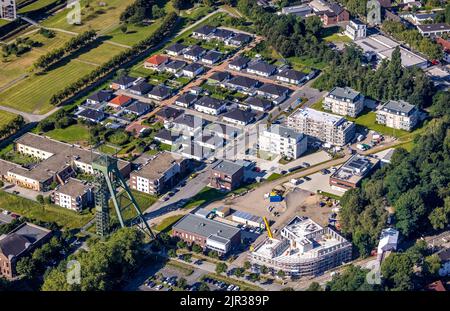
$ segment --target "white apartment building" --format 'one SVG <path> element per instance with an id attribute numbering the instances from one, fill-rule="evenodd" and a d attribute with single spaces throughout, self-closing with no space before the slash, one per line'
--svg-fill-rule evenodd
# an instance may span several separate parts
<path id="1" fill-rule="evenodd" d="M 343 88 L 339 87 L 334 87 L 325 97 L 323 103 L 323 108 L 332 112 L 339 115 L 346 115 L 352 117 L 357 117 L 359 113 L 363 111 L 364 105 L 364 97 L 361 93 L 354 90 L 348 87 Z"/>
<path id="2" fill-rule="evenodd" d="M 348 25 L 347 25 L 344 33 L 353 40 L 357 40 L 362 39 L 366 37 L 367 30 L 367 26 L 363 23 L 358 20 L 351 20 Z"/>
<path id="3" fill-rule="evenodd" d="M 305 277 L 316 276 L 322 274 L 326 271 L 343 264 L 351 260 L 352 252 L 352 244 L 335 231 L 329 227 L 322 227 L 312 220 L 306 217 L 295 216 L 285 227 L 281 229 L 281 238 L 268 238 L 263 242 L 255 246 L 253 251 L 249 255 L 251 263 L 256 265 L 269 267 L 277 271 L 282 271 L 291 276 Z"/>
<path id="4" fill-rule="evenodd" d="M 419 111 L 415 106 L 408 103 L 402 100 L 397 101 L 391 100 L 383 105 L 376 113 L 376 119 L 377 123 L 385 125 L 389 127 L 402 130 L 411 131 L 417 124 L 419 117 Z"/>
<path id="5" fill-rule="evenodd" d="M 339 116 L 324 112 L 317 111 L 310 108 L 304 108 L 296 111 L 287 118 L 287 126 L 307 135 L 315 138 L 323 142 L 326 142 L 338 146 L 342 146 L 350 142 L 355 137 L 355 126 L 353 122 L 348 121 L 344 118 Z"/>
<path id="6" fill-rule="evenodd" d="M 268 129 L 267 129 L 260 134 L 259 139 L 259 146 L 260 150 L 273 154 L 275 154 L 291 158 L 296 159 L 301 155 L 306 152 L 307 148 L 307 137 L 303 134 L 296 131 L 290 128 L 278 125 L 273 125 Z"/>

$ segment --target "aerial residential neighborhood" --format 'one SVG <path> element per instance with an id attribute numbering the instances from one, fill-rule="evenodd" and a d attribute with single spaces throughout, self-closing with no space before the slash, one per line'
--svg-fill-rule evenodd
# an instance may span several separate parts
<path id="1" fill-rule="evenodd" d="M 341 291 L 450 291 L 450 147 L 450 2 L 435 0 L 368 0 L 308 0 L 304 1 L 244 0 L 223 1 L 137 0 L 72 1 L 58 0 L 0 0 L 0 44 L 2 48 L 0 72 L 0 291 L 137 291 L 151 295 L 171 291 L 174 297 L 188 291 L 258 292 L 269 300 L 270 292 Z M 201 299 L 187 296 L 192 302 L 167 301 L 167 306 L 200 306 Z"/>

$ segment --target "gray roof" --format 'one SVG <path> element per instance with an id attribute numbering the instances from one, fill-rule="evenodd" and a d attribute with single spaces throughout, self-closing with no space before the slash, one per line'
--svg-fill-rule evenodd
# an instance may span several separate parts
<path id="1" fill-rule="evenodd" d="M 450 25 L 445 23 L 438 23 L 434 24 L 429 24 L 421 25 L 417 25 L 417 28 L 423 32 L 436 31 L 450 31 Z"/>
<path id="2" fill-rule="evenodd" d="M 231 161 L 225 160 L 221 160 L 213 166 L 212 165 L 212 170 L 218 171 L 224 173 L 228 175 L 233 175 L 243 168 L 244 167 Z"/>
<path id="3" fill-rule="evenodd" d="M 185 104 L 190 104 L 196 101 L 198 97 L 198 96 L 188 92 L 185 93 L 179 96 L 176 100 L 176 102 L 179 102 Z"/>
<path id="4" fill-rule="evenodd" d="M 278 96 L 282 96 L 290 92 L 290 89 L 276 84 L 268 83 L 264 83 L 259 89 L 258 87 L 258 91 L 269 94 Z"/>
<path id="5" fill-rule="evenodd" d="M 278 68 L 264 61 L 260 61 L 249 65 L 248 68 L 249 69 L 270 74 L 276 70 Z"/>
<path id="6" fill-rule="evenodd" d="M 216 31 L 216 28 L 212 26 L 208 25 L 204 25 L 194 30 L 193 32 L 202 34 L 203 35 L 208 35 Z"/>
<path id="7" fill-rule="evenodd" d="M 177 222 L 172 228 L 192 233 L 196 235 L 208 238 L 212 236 L 219 237 L 229 240 L 241 232 L 238 228 L 216 221 L 192 214 L 188 214 Z"/>
<path id="8" fill-rule="evenodd" d="M 155 138 L 162 139 L 160 140 L 165 140 L 169 141 L 174 142 L 180 138 L 180 135 L 166 129 L 163 129 L 155 135 Z"/>
<path id="9" fill-rule="evenodd" d="M 104 115 L 106 114 L 101 111 L 90 109 L 85 109 L 79 113 L 78 112 L 78 116 L 88 119 L 96 121 L 100 121 L 104 119 L 106 116 Z"/>
<path id="10" fill-rule="evenodd" d="M 229 111 L 222 116 L 228 118 L 242 122 L 244 122 L 248 123 L 252 121 L 254 119 L 255 115 L 253 112 L 241 110 L 241 109 L 236 108 L 234 109 Z"/>
<path id="11" fill-rule="evenodd" d="M 152 85 L 146 82 L 142 82 L 131 86 L 129 89 L 135 91 L 139 92 L 143 94 L 145 94 L 149 92 L 153 87 Z"/>
<path id="12" fill-rule="evenodd" d="M 70 178 L 66 183 L 61 185 L 57 188 L 55 192 L 57 193 L 61 193 L 73 197 L 81 196 L 86 193 L 90 188 L 91 190 L 91 186 L 84 182 L 80 180 L 72 178 Z"/>
<path id="13" fill-rule="evenodd" d="M 182 50 L 186 48 L 186 46 L 182 44 L 176 43 L 166 48 L 167 51 L 175 52 L 178 53 L 182 51 Z"/>
<path id="14" fill-rule="evenodd" d="M 152 106 L 150 104 L 141 102 L 139 101 L 137 101 L 133 103 L 124 110 L 129 111 L 140 115 L 141 114 L 145 113 L 151 110 Z"/>
<path id="15" fill-rule="evenodd" d="M 213 80 L 221 82 L 230 77 L 230 74 L 227 72 L 215 72 L 208 78 L 211 80 Z"/>
<path id="16" fill-rule="evenodd" d="M 126 85 L 132 83 L 138 79 L 127 76 L 123 76 L 121 77 L 120 77 L 113 82 L 114 83 L 121 85 Z"/>
<path id="17" fill-rule="evenodd" d="M 230 39 L 231 41 L 236 42 L 244 43 L 250 41 L 252 38 L 253 37 L 247 34 L 241 33 L 237 33 L 235 36 Z"/>
<path id="18" fill-rule="evenodd" d="M 259 84 L 259 81 L 254 79 L 239 75 L 234 77 L 228 82 L 230 85 L 234 85 L 247 88 L 251 88 L 254 87 Z"/>
<path id="19" fill-rule="evenodd" d="M 178 70 L 182 68 L 187 65 L 187 62 L 179 60 L 175 60 L 165 65 L 165 67 L 171 69 Z"/>
<path id="20" fill-rule="evenodd" d="M 402 100 L 397 101 L 393 100 L 389 100 L 388 102 L 383 105 L 381 109 L 390 113 L 401 114 L 409 115 L 413 113 L 416 109 L 417 108 L 413 105 L 408 103 Z"/>
<path id="21" fill-rule="evenodd" d="M 51 233 L 51 231 L 42 227 L 29 223 L 24 223 L 9 233 L 3 238 L 0 241 L 0 253 L 2 253 L 7 257 L 12 256 L 14 257 L 19 255 L 24 252 L 28 248 L 35 243 L 39 241 Z"/>
<path id="22" fill-rule="evenodd" d="M 203 59 L 211 61 L 214 61 L 220 59 L 222 57 L 222 53 L 219 52 L 214 50 L 210 50 L 201 58 Z"/>
<path id="23" fill-rule="evenodd" d="M 217 99 L 206 96 L 205 96 L 201 98 L 194 104 L 209 108 L 214 109 L 218 109 L 226 104 L 224 102 Z"/>
<path id="24" fill-rule="evenodd" d="M 303 73 L 302 72 L 291 69 L 287 69 L 278 73 L 277 76 L 283 77 L 286 78 L 293 80 L 300 80 L 302 79 L 307 75 Z"/>
<path id="25" fill-rule="evenodd" d="M 183 114 L 183 111 L 179 109 L 172 108 L 172 107 L 167 106 L 157 112 L 156 115 L 165 119 L 175 118 Z"/>
<path id="26" fill-rule="evenodd" d="M 360 92 L 358 92 L 348 87 L 340 88 L 342 87 L 334 87 L 330 92 L 328 95 L 333 97 L 339 100 L 350 100 L 351 102 L 355 101 L 360 94 Z"/>
<path id="27" fill-rule="evenodd" d="M 219 28 L 214 32 L 214 36 L 219 38 L 226 39 L 233 36 L 234 34 L 234 32 L 226 29 Z"/>
<path id="28" fill-rule="evenodd" d="M 108 90 L 101 90 L 97 92 L 88 97 L 88 99 L 94 101 L 98 102 L 102 102 L 109 101 L 109 99 L 111 99 L 113 95 L 112 91 Z"/>
<path id="29" fill-rule="evenodd" d="M 298 132 L 290 128 L 278 125 L 272 125 L 268 130 L 269 132 L 277 134 L 285 138 L 292 138 L 297 140 L 307 136 L 305 136 L 303 133 Z"/>
<path id="30" fill-rule="evenodd" d="M 201 118 L 191 114 L 183 114 L 176 118 L 173 122 L 174 124 L 178 124 L 185 125 L 191 128 L 197 128 L 197 127 L 202 125 L 202 120 Z"/>
<path id="31" fill-rule="evenodd" d="M 160 97 L 165 97 L 169 95 L 170 95 L 172 90 L 168 87 L 161 85 L 157 85 L 159 86 L 155 86 L 149 93 L 151 95 L 152 95 Z"/>
<path id="32" fill-rule="evenodd" d="M 243 102 L 246 104 L 257 107 L 266 108 L 270 107 L 272 106 L 272 102 L 266 99 L 258 97 L 249 97 Z"/>
<path id="33" fill-rule="evenodd" d="M 188 51 L 184 52 L 184 55 L 187 55 L 197 57 L 206 52 L 207 51 L 203 48 L 197 45 L 193 45 Z"/>
<path id="34" fill-rule="evenodd" d="M 229 65 L 241 67 L 244 67 L 250 60 L 249 58 L 242 56 L 238 56 L 229 63 Z"/>
<path id="35" fill-rule="evenodd" d="M 191 72 L 195 72 L 201 68 L 205 68 L 200 64 L 196 63 L 192 63 L 188 65 L 187 65 L 183 70 Z"/>

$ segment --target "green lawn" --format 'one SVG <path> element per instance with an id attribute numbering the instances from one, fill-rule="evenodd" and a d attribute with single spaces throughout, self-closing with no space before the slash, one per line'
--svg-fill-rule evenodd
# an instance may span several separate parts
<path id="1" fill-rule="evenodd" d="M 69 143 L 78 143 L 78 144 L 87 142 L 89 138 L 89 130 L 86 126 L 79 124 L 75 124 L 63 129 L 55 129 L 44 134 L 56 140 Z"/>
<path id="2" fill-rule="evenodd" d="M 282 177 L 283 175 L 276 173 L 272 173 L 267 179 L 267 181 L 273 181 L 277 179 Z"/>
<path id="3" fill-rule="evenodd" d="M 118 43 L 131 46 L 139 42 L 146 37 L 150 36 L 160 25 L 162 21 L 158 20 L 151 24 L 145 26 L 127 25 L 127 32 L 125 33 L 122 32 L 119 25 L 115 28 L 106 34 L 111 37 L 110 40 Z"/>
<path id="4" fill-rule="evenodd" d="M 59 0 L 38 0 L 18 10 L 18 13 L 22 14 L 36 10 L 40 9 L 44 7 L 57 1 Z"/>
<path id="5" fill-rule="evenodd" d="M 4 126 L 6 125 L 14 119 L 17 115 L 12 113 L 1 110 L 0 111 L 0 129 Z"/>
<path id="6" fill-rule="evenodd" d="M 313 106 L 312 104 L 310 108 L 314 109 L 318 111 L 325 111 L 327 110 L 323 109 L 323 100 L 319 101 L 313 104 Z"/>
<path id="7" fill-rule="evenodd" d="M 91 49 L 77 57 L 78 60 L 89 62 L 100 65 L 110 60 L 110 59 L 124 51 L 126 48 L 115 45 L 105 42 L 96 47 Z"/>
<path id="8" fill-rule="evenodd" d="M 306 72 L 307 73 L 312 70 L 311 69 L 311 68 L 315 69 L 319 69 L 321 70 L 327 66 L 327 64 L 323 62 L 319 62 L 315 60 L 310 58 L 298 57 L 290 57 L 286 59 L 292 64 L 292 65 L 294 69 Z"/>
<path id="9" fill-rule="evenodd" d="M 112 146 L 105 144 L 101 144 L 103 145 L 99 146 L 98 151 L 102 152 L 103 153 L 112 155 L 116 153 L 121 148 L 115 148 Z"/>
<path id="10" fill-rule="evenodd" d="M 83 215 L 55 205 L 41 205 L 36 202 L 14 195 L 1 191 L 0 192 L 0 207 L 4 208 L 10 211 L 34 220 L 44 221 L 45 222 L 54 222 L 67 229 L 80 228 L 93 218 L 95 216 L 89 212 L 84 212 Z"/>
<path id="11" fill-rule="evenodd" d="M 402 130 L 395 129 L 387 127 L 383 125 L 376 123 L 376 113 L 372 111 L 355 118 L 357 119 L 348 117 L 346 118 L 354 122 L 358 125 L 366 127 L 379 133 L 385 135 L 387 135 L 399 138 L 412 134 L 412 133 Z"/>
<path id="12" fill-rule="evenodd" d="M 133 196 L 137 202 L 137 203 L 142 213 L 155 202 L 157 201 L 157 197 L 135 190 L 131 190 Z M 128 198 L 122 201 L 121 205 L 122 213 L 124 220 L 128 220 L 137 216 L 135 211 L 133 206 L 127 206 L 129 202 Z M 111 217 L 114 221 L 117 217 L 113 204 L 112 200 L 110 200 L 109 205 L 111 209 Z"/>
<path id="13" fill-rule="evenodd" d="M 0 105 L 7 106 L 31 113 L 46 113 L 54 107 L 48 103 L 52 95 L 61 90 L 68 85 L 76 81 L 82 76 L 87 74 L 93 70 L 95 66 L 90 65 L 72 60 L 67 64 L 42 75 L 32 75 L 13 86 L 5 91 L 0 93 Z"/>
<path id="14" fill-rule="evenodd" d="M 185 206 L 186 209 L 197 207 L 207 202 L 220 199 L 224 197 L 227 194 L 225 193 L 213 188 L 206 187 L 202 189 L 202 190 L 189 200 L 189 201 Z"/>
<path id="15" fill-rule="evenodd" d="M 161 223 L 154 227 L 154 230 L 161 232 L 165 232 L 170 231 L 173 225 L 180 219 L 185 215 L 173 215 L 175 216 L 171 216 L 164 219 Z"/>
<path id="16" fill-rule="evenodd" d="M 337 33 L 336 33 L 334 34 L 333 34 L 323 38 L 324 40 L 328 42 L 341 43 L 349 43 L 353 41 L 348 37 L 348 36 Z"/>

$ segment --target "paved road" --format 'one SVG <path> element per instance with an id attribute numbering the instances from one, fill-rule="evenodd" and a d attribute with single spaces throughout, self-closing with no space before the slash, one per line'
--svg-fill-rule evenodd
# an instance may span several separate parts
<path id="1" fill-rule="evenodd" d="M 56 107 L 50 111 L 45 114 L 38 114 L 28 113 L 9 107 L 4 106 L 0 106 L 0 110 L 17 114 L 22 115 L 26 121 L 31 122 L 38 122 L 46 118 L 61 108 L 62 107 Z"/>

